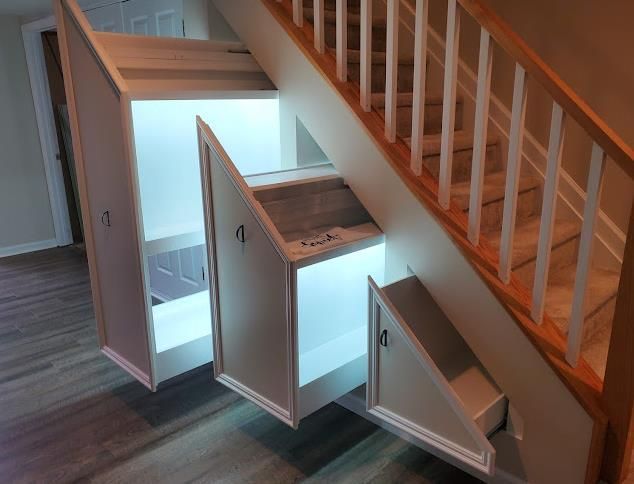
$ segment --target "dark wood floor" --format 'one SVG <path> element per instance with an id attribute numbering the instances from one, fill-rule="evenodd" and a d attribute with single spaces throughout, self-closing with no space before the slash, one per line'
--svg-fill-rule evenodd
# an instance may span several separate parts
<path id="1" fill-rule="evenodd" d="M 168 382 L 154 395 L 99 353 L 85 256 L 70 247 L 0 260 L 0 483 L 8 482 L 219 482 L 390 482 L 467 483 L 475 480 L 333 403 L 305 420 L 295 432 L 254 405 L 212 381 L 210 365 Z"/>

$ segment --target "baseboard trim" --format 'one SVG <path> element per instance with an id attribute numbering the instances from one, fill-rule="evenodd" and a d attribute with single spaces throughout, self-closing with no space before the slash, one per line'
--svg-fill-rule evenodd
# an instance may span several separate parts
<path id="1" fill-rule="evenodd" d="M 54 238 L 45 240 L 32 242 L 10 246 L 4 247 L 0 247 L 0 258 L 12 256 L 42 250 L 49 249 L 57 246 L 57 240 Z"/>

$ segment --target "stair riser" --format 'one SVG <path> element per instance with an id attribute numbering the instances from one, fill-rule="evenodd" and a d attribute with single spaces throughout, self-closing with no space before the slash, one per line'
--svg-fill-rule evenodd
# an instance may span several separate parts
<path id="1" fill-rule="evenodd" d="M 516 215 L 517 222 L 522 222 L 538 214 L 539 206 L 541 202 L 541 192 L 537 189 L 531 189 L 531 190 L 520 192 L 518 198 L 518 203 Z M 493 202 L 483 205 L 481 215 L 481 223 L 482 231 L 501 231 L 503 216 L 504 204 L 504 200 L 498 200 Z"/>
<path id="2" fill-rule="evenodd" d="M 471 166 L 473 154 L 473 149 L 468 149 L 454 152 L 452 167 L 452 183 L 457 183 L 470 180 L 471 174 Z M 428 156 L 423 156 L 423 163 L 435 178 L 439 179 L 440 163 L 440 154 Z M 486 164 L 486 173 L 492 173 L 498 170 L 497 163 L 497 150 L 495 145 L 487 147 Z"/>
<path id="3" fill-rule="evenodd" d="M 374 26 L 372 32 L 372 50 L 375 52 L 385 52 L 386 48 L 386 31 L 384 27 Z M 351 49 L 360 50 L 360 27 L 357 25 L 349 25 L 347 30 L 348 44 L 348 48 Z M 325 29 L 326 45 L 332 48 L 336 48 L 336 25 L 331 23 L 325 23 Z"/>
<path id="4" fill-rule="evenodd" d="M 398 69 L 397 92 L 412 92 L 413 88 L 413 76 L 414 66 L 409 64 L 401 64 Z M 379 92 L 384 93 L 385 89 L 386 71 L 385 64 L 374 64 L 372 71 L 372 92 Z M 348 68 L 348 74 L 350 79 L 356 83 L 360 83 L 360 65 L 357 63 L 349 63 Z"/>
<path id="5" fill-rule="evenodd" d="M 361 0 L 347 0 L 347 5 L 349 13 L 350 12 L 358 13 L 360 9 L 360 4 Z M 337 0 L 324 0 L 324 9 L 327 10 L 336 11 L 336 6 Z M 303 0 L 303 8 L 313 8 L 313 0 Z"/>
<path id="6" fill-rule="evenodd" d="M 607 302 L 597 311 L 585 320 L 583 331 L 583 342 L 587 341 L 591 339 L 603 328 L 607 326 L 611 326 L 614 316 L 616 304 L 616 297 L 613 297 Z"/>
<path id="7" fill-rule="evenodd" d="M 442 104 L 429 104 L 425 106 L 425 119 L 424 130 L 425 134 L 439 134 L 442 130 L 442 114 L 443 108 Z M 411 106 L 403 106 L 397 108 L 397 134 L 404 138 L 412 136 L 412 114 L 413 110 Z M 462 130 L 463 108 L 462 103 L 456 103 L 455 130 Z M 382 108 L 379 112 L 384 117 L 385 112 Z"/>
<path id="8" fill-rule="evenodd" d="M 576 262 L 579 244 L 579 237 L 576 237 L 554 248 L 551 252 L 549 274 L 551 275 L 563 268 Z M 531 261 L 523 264 L 521 267 L 514 269 L 514 272 L 523 283 L 529 288 L 533 287 L 536 264 L 536 253 L 535 258 Z"/>

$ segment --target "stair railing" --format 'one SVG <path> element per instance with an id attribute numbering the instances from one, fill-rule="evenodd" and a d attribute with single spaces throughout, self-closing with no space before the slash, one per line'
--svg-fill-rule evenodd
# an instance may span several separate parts
<path id="1" fill-rule="evenodd" d="M 593 244 L 607 157 L 617 163 L 630 177 L 634 179 L 634 151 L 505 23 L 479 0 L 448 0 L 444 69 L 443 103 L 438 202 L 447 211 L 450 207 L 461 14 L 469 14 L 481 27 L 471 182 L 467 237 L 474 246 L 479 246 L 492 66 L 493 41 L 497 43 L 516 63 L 510 127 L 498 277 L 506 284 L 510 284 L 527 100 L 527 82 L 529 76 L 543 87 L 553 100 L 536 269 L 532 291 L 531 318 L 538 325 L 543 320 L 554 228 L 557 197 L 567 117 L 574 119 L 593 140 L 570 321 L 567 342 L 566 361 L 573 367 L 578 365 L 584 325 L 584 303 L 587 290 Z M 630 434 L 634 400 L 634 211 L 630 222 L 614 319 L 603 392 L 604 407 L 610 421 L 604 463 L 603 476 L 611 482 L 622 479 L 629 466 Z M 428 0 L 413 0 L 415 4 L 413 103 L 410 166 L 417 176 L 422 172 L 428 17 Z M 385 111 L 385 137 L 390 142 L 397 142 L 396 120 L 397 108 L 399 12 L 402 0 L 384 0 L 387 5 Z M 373 0 L 360 0 L 360 102 L 364 111 L 372 111 L 372 22 Z M 336 55 L 337 79 L 347 82 L 347 0 L 336 0 Z M 314 48 L 321 53 L 325 52 L 324 0 L 314 0 Z M 303 0 L 292 0 L 294 24 L 301 27 L 303 20 Z M 408 3 L 403 2 L 403 7 L 412 9 Z"/>

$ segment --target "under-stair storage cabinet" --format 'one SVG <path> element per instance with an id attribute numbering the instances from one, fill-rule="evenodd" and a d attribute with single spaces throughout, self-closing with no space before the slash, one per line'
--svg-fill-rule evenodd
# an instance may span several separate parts
<path id="1" fill-rule="evenodd" d="M 211 272 L 214 321 L 215 375 L 218 380 L 262 407 L 287 424 L 296 427 L 301 419 L 364 383 L 367 377 L 367 315 L 368 305 L 367 276 L 382 279 L 385 267 L 384 236 L 352 191 L 330 164 L 243 177 L 208 126 L 199 119 L 202 176 L 205 196 L 205 213 Z"/>
<path id="2" fill-rule="evenodd" d="M 205 115 L 246 171 L 269 171 L 279 167 L 279 154 L 269 140 L 280 138 L 276 91 L 249 53 L 228 52 L 232 46 L 205 41 L 132 36 L 94 32 L 73 0 L 56 0 L 55 4 L 86 241 L 100 345 L 104 353 L 152 390 L 165 380 L 213 360 L 212 327 L 196 122 L 196 114 Z M 244 143 L 245 132 L 252 132 L 249 143 Z M 254 157 L 250 150 L 271 154 Z"/>
<path id="3" fill-rule="evenodd" d="M 368 340 L 369 364 L 366 403 L 370 413 L 414 437 L 436 452 L 487 474 L 493 474 L 495 467 L 495 449 L 487 438 L 504 424 L 507 411 L 507 399 L 417 278 L 411 276 L 382 288 L 370 278 L 369 336 Z"/>

